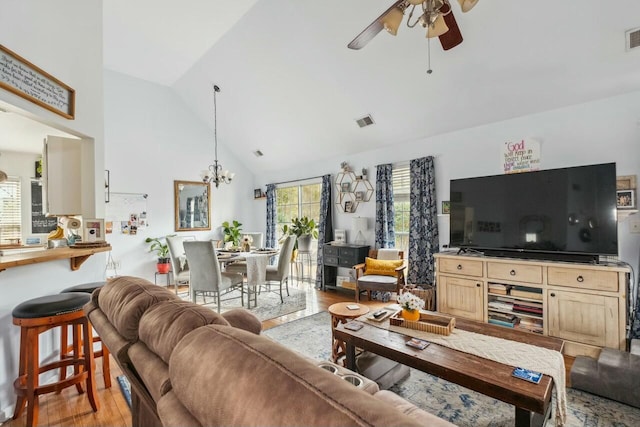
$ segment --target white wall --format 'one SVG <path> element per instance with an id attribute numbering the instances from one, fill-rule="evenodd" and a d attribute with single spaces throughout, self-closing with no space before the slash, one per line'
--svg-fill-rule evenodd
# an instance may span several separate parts
<path id="1" fill-rule="evenodd" d="M 76 120 L 67 120 L 4 90 L 0 90 L 0 102 L 11 104 L 31 116 L 36 116 L 48 124 L 94 138 L 96 155 L 96 175 L 102 176 L 103 162 L 103 97 L 102 74 L 102 3 L 98 0 L 64 0 L 56 2 L 46 2 L 35 0 L 3 0 L 0 6 L 0 39 L 5 46 L 70 86 L 76 90 Z M 12 324 L 11 310 L 18 304 L 28 299 L 58 292 L 65 287 L 80 283 L 99 280 L 103 277 L 105 256 L 100 254 L 89 258 L 77 272 L 71 272 L 68 261 L 56 261 L 8 269 L 0 273 L 0 284 L 3 288 L 0 303 L 0 344 L 3 350 L 0 354 L 0 419 L 11 410 L 16 401 L 12 384 L 18 373 L 19 328 Z M 41 340 L 41 354 L 48 357 L 58 344 L 53 333 Z M 96 213 L 101 214 L 102 206 L 100 200 L 96 204 Z M 96 191 L 101 190 L 102 183 L 99 178 Z"/>
<path id="2" fill-rule="evenodd" d="M 139 230 L 137 235 L 120 234 L 118 225 L 114 224 L 114 233 L 106 236 L 113 247 L 112 256 L 121 266 L 118 270 L 119 275 L 134 275 L 154 281 L 156 255 L 148 253 L 148 244 L 143 241 L 148 237 L 158 237 L 173 234 L 194 235 L 199 239 L 221 239 L 220 223 L 235 219 L 243 223 L 243 230 L 252 231 L 264 222 L 264 215 L 258 223 L 252 211 L 255 205 L 253 198 L 253 174 L 243 166 L 241 161 L 233 157 L 219 139 L 218 158 L 226 169 L 237 172 L 232 184 L 221 184 L 219 188 L 212 187 L 211 231 L 189 232 L 176 233 L 174 226 L 174 180 L 187 181 L 199 181 L 201 171 L 207 168 L 214 160 L 214 143 L 213 130 L 193 115 L 172 89 L 112 71 L 105 71 L 105 110 L 106 168 L 110 170 L 111 192 L 148 193 L 147 201 L 149 228 Z M 210 101 L 213 107 L 213 94 Z"/>
<path id="3" fill-rule="evenodd" d="M 503 143 L 507 141 L 518 141 L 523 138 L 535 138 L 541 141 L 541 169 L 611 162 L 617 162 L 617 175 L 640 175 L 640 125 L 640 91 L 629 94 L 464 130 L 418 141 L 398 142 L 384 149 L 365 152 L 359 155 L 290 167 L 276 173 L 256 176 L 256 186 L 263 186 L 268 183 L 331 173 L 334 179 L 342 161 L 347 161 L 357 171 L 364 167 L 369 169 L 370 179 L 375 188 L 375 164 L 402 162 L 429 155 L 436 156 L 436 186 L 439 200 L 449 200 L 449 179 L 497 174 L 503 173 L 501 158 Z M 618 226 L 620 258 L 637 268 L 640 240 L 640 234 L 630 234 L 628 225 L 629 219 L 623 219 Z M 371 228 L 375 214 L 375 195 L 370 202 L 360 204 L 355 214 L 345 214 L 334 204 L 334 227 L 350 230 L 352 216 L 368 217 Z M 448 215 L 441 215 L 439 219 L 440 244 L 448 243 Z M 373 230 L 367 233 L 368 244 L 373 244 Z M 264 210 L 255 213 L 264 218 Z M 349 242 L 354 239 L 348 234 Z"/>

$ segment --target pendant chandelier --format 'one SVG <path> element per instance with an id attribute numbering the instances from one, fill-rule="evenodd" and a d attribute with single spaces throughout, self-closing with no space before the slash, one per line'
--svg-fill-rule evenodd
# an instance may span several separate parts
<path id="1" fill-rule="evenodd" d="M 216 188 L 222 183 L 229 184 L 235 175 L 236 174 L 228 171 L 230 170 L 225 170 L 218 160 L 217 147 L 218 149 L 217 134 L 217 112 L 216 93 L 220 92 L 220 88 L 215 84 L 213 85 L 214 105 L 214 155 L 215 155 L 213 164 L 209 165 L 207 170 L 202 171 L 201 176 L 204 183 L 214 183 Z"/>

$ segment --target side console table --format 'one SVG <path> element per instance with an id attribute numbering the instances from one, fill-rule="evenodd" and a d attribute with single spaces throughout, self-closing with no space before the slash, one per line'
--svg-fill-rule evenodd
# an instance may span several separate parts
<path id="1" fill-rule="evenodd" d="M 361 245 L 349 244 L 339 245 L 325 244 L 323 247 L 324 262 L 323 269 L 323 290 L 337 288 L 336 281 L 338 267 L 351 268 L 355 265 L 364 262 L 370 247 L 367 245 Z"/>

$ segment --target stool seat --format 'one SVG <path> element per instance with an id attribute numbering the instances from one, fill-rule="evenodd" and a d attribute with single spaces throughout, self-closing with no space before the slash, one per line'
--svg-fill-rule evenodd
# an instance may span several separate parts
<path id="1" fill-rule="evenodd" d="M 62 290 L 61 293 L 69 293 L 74 292 L 83 293 L 87 293 L 91 294 L 96 289 L 103 287 L 106 283 L 106 281 L 95 282 L 85 283 L 69 287 Z"/>
<path id="2" fill-rule="evenodd" d="M 45 296 L 31 299 L 20 304 L 13 309 L 12 316 L 19 319 L 31 319 L 49 317 L 82 310 L 83 306 L 89 302 L 91 298 L 89 294 L 70 293 L 68 294 L 58 294 Z"/>

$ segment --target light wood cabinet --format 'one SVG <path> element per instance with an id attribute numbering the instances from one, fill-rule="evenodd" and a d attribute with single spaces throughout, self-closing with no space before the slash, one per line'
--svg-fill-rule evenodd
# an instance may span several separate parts
<path id="1" fill-rule="evenodd" d="M 602 264 L 596 265 L 560 262 L 487 257 L 479 255 L 459 255 L 452 253 L 436 254 L 436 279 L 438 311 L 463 318 L 495 323 L 498 317 L 511 318 L 515 328 L 522 329 L 524 334 L 533 332 L 566 339 L 565 353 L 572 356 L 597 354 L 602 347 L 626 349 L 626 298 L 630 275 L 630 268 L 615 264 Z"/>
<path id="2" fill-rule="evenodd" d="M 482 321 L 484 308 L 484 292 L 482 282 L 478 280 L 467 279 L 455 277 L 443 276 L 439 284 L 439 288 L 437 292 L 438 302 L 438 307 L 442 307 L 441 311 L 452 315 L 474 320 Z"/>

